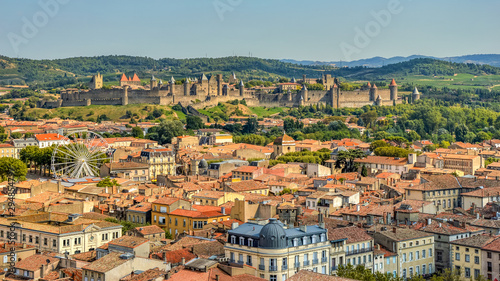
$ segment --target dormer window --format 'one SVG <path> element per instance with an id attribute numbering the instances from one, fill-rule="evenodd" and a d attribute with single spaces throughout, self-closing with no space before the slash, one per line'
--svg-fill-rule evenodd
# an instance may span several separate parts
<path id="1" fill-rule="evenodd" d="M 307 237 L 303 237 L 303 245 L 307 245 Z"/>
<path id="2" fill-rule="evenodd" d="M 321 242 L 325 242 L 326 240 L 326 235 L 325 234 L 321 234 L 320 236 Z"/>
<path id="3" fill-rule="evenodd" d="M 315 235 L 313 235 L 311 239 L 311 243 L 314 243 L 312 244 L 317 243 L 317 236 Z"/>
<path id="4" fill-rule="evenodd" d="M 253 246 L 253 239 L 249 238 L 248 239 L 248 246 L 251 247 Z"/>
<path id="5" fill-rule="evenodd" d="M 298 246 L 298 238 L 294 238 L 296 239 L 293 239 L 293 246 L 296 247 Z"/>
<path id="6" fill-rule="evenodd" d="M 245 240 L 245 238 L 243 237 L 239 237 L 239 245 L 242 245 L 243 247 Z"/>
<path id="7" fill-rule="evenodd" d="M 231 236 L 231 244 L 236 244 L 236 238 L 233 234 L 233 236 Z"/>

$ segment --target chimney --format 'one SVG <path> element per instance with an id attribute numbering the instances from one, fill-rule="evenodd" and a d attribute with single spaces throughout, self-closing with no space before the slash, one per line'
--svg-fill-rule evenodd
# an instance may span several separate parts
<path id="1" fill-rule="evenodd" d="M 215 280 L 218 281 L 219 281 L 219 275 L 215 275 Z"/>
<path id="2" fill-rule="evenodd" d="M 430 225 L 432 222 L 431 218 L 428 218 L 427 221 L 427 225 Z"/>
<path id="3" fill-rule="evenodd" d="M 185 265 L 185 259 L 183 256 L 181 260 L 181 265 Z"/>
<path id="4" fill-rule="evenodd" d="M 300 228 L 301 231 L 306 232 L 307 232 L 307 226 L 306 225 L 302 225 Z"/>
<path id="5" fill-rule="evenodd" d="M 377 244 L 377 249 L 380 250 L 380 244 Z"/>
<path id="6" fill-rule="evenodd" d="M 226 214 L 225 211 L 225 207 L 221 207 L 221 212 L 224 216 Z"/>
<path id="7" fill-rule="evenodd" d="M 393 227 L 393 233 L 396 233 L 396 227 Z"/>
<path id="8" fill-rule="evenodd" d="M 478 213 L 476 213 L 476 219 L 479 219 L 480 218 L 480 214 Z"/>
<path id="9" fill-rule="evenodd" d="M 360 205 L 356 205 L 356 211 L 359 212 L 360 210 Z"/>

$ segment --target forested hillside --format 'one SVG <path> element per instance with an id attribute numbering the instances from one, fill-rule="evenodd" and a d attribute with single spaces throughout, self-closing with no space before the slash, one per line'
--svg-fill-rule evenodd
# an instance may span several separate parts
<path id="1" fill-rule="evenodd" d="M 380 68 L 354 67 L 350 68 L 338 68 L 326 65 L 302 65 L 284 62 L 277 60 L 246 57 L 179 59 L 168 58 L 156 59 L 144 57 L 122 56 L 78 57 L 73 58 L 50 60 L 37 60 L 10 58 L 0 56 L 0 85 L 19 84 L 37 85 L 38 87 L 49 88 L 72 85 L 87 82 L 93 74 L 100 72 L 104 77 L 104 82 L 116 82 L 119 78 L 121 72 L 129 75 L 135 72 L 144 80 L 153 75 L 166 80 L 172 76 L 178 79 L 186 77 L 196 77 L 202 74 L 222 74 L 227 77 L 234 71 L 238 77 L 246 81 L 254 79 L 275 81 L 280 77 L 295 78 L 300 79 L 304 73 L 309 77 L 319 77 L 323 74 L 329 74 L 349 80 L 386 80 L 392 78 L 403 78 L 418 75 L 433 77 L 437 75 L 445 75 L 452 76 L 456 74 L 485 75 L 493 75 L 500 74 L 500 68 L 485 65 L 454 63 L 428 58 L 421 58 L 399 63 L 387 65 Z M 490 84 L 495 85 L 494 81 Z"/>

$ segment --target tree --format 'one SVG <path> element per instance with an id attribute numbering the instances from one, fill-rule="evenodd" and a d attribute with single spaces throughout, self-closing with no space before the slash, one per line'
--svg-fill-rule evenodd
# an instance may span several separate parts
<path id="1" fill-rule="evenodd" d="M 200 117 L 192 115 L 187 115 L 186 118 L 186 129 L 196 130 L 204 128 L 203 120 Z"/>
<path id="2" fill-rule="evenodd" d="M 133 137 L 138 138 L 144 138 L 144 133 L 142 129 L 140 127 L 136 126 L 134 127 L 133 127 L 131 132 Z"/>
<path id="3" fill-rule="evenodd" d="M 367 177 L 368 175 L 368 171 L 365 165 L 362 166 L 361 174 L 363 177 Z"/>
<path id="4" fill-rule="evenodd" d="M 157 126 L 151 127 L 148 131 L 146 138 L 157 141 L 160 145 L 168 143 L 171 143 L 172 138 L 183 135 L 185 132 L 183 124 L 177 120 L 172 121 L 163 121 Z"/>
<path id="5" fill-rule="evenodd" d="M 10 157 L 1 157 L 0 160 L 0 176 L 2 180 L 7 180 L 8 176 L 12 176 L 16 181 L 19 180 L 21 181 L 26 180 L 27 168 L 26 164 L 22 161 L 21 160 Z"/>
<path id="6" fill-rule="evenodd" d="M 15 132 L 11 133 L 10 137 L 13 139 L 19 139 L 23 137 L 22 133 L 18 132 Z"/>
<path id="7" fill-rule="evenodd" d="M 97 183 L 97 187 L 107 187 L 120 186 L 116 179 L 111 179 L 110 177 L 106 177 Z"/>
<path id="8" fill-rule="evenodd" d="M 389 147 L 380 147 L 374 150 L 374 154 L 378 156 L 397 157 L 403 158 L 407 157 L 410 152 L 409 150 L 398 147 L 391 146 Z"/>
<path id="9" fill-rule="evenodd" d="M 344 151 L 340 151 L 338 154 L 337 159 L 335 165 L 337 169 L 341 168 L 343 173 L 356 171 L 358 167 L 357 163 L 354 162 L 355 159 L 357 159 L 361 158 L 365 156 L 365 154 L 362 150 L 358 149 L 352 150 L 354 149 L 349 149 L 351 150 Z"/>
<path id="10" fill-rule="evenodd" d="M 455 129 L 455 137 L 457 141 L 461 142 L 465 142 L 466 140 L 466 136 L 469 132 L 467 125 L 463 124 L 459 124 Z"/>
<path id="11" fill-rule="evenodd" d="M 256 118 L 249 118 L 247 122 L 243 127 L 243 133 L 246 134 L 253 134 L 257 132 L 258 128 L 258 122 Z"/>
<path id="12" fill-rule="evenodd" d="M 382 140 L 377 140 L 373 141 L 370 145 L 370 151 L 374 151 L 376 149 L 380 147 L 387 147 L 392 146 L 386 142 Z"/>
<path id="13" fill-rule="evenodd" d="M 364 121 L 363 122 L 367 127 L 373 123 L 377 118 L 377 113 L 375 110 L 371 110 L 371 111 L 366 112 L 360 115 L 360 120 Z"/>
<path id="14" fill-rule="evenodd" d="M 28 146 L 20 150 L 20 160 L 29 165 L 28 167 L 32 167 L 32 165 L 35 161 L 36 164 L 37 156 L 40 152 L 40 148 L 37 146 Z"/>

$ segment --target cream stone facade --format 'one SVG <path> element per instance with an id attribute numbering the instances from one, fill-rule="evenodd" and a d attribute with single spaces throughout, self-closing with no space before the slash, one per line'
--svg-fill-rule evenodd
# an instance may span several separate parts
<path id="1" fill-rule="evenodd" d="M 106 243 L 122 235 L 121 225 L 105 221 L 99 221 L 80 218 L 68 215 L 45 213 L 29 216 L 9 218 L 0 218 L 0 233 L 8 233 L 12 224 L 15 229 L 16 236 L 15 242 L 35 246 L 38 250 L 72 254 L 86 252 L 90 250 L 94 250 Z M 0 238 L 0 240 L 6 241 L 6 235 L 5 238 Z"/>
<path id="2" fill-rule="evenodd" d="M 376 243 L 380 244 L 389 250 L 397 254 L 396 273 L 398 277 L 408 278 L 414 275 L 422 275 L 431 274 L 435 271 L 434 258 L 434 235 L 427 233 L 410 229 L 396 228 L 392 228 L 394 229 L 377 231 L 373 234 Z"/>

